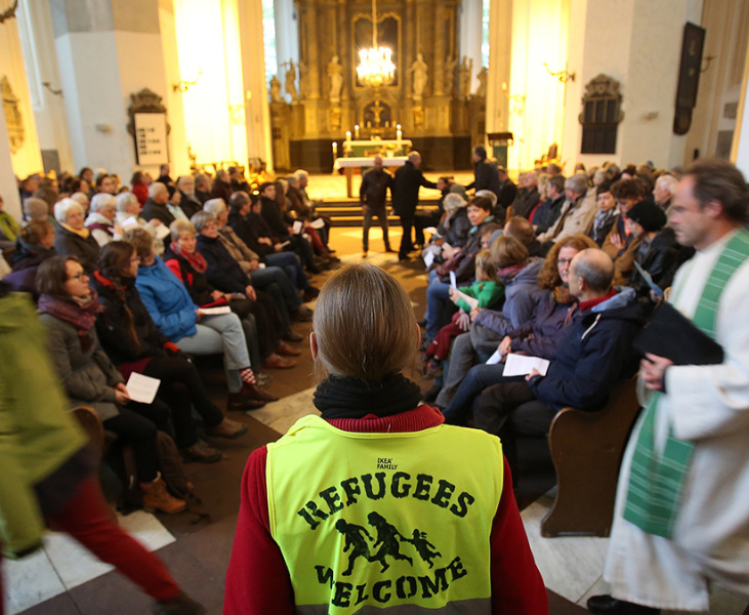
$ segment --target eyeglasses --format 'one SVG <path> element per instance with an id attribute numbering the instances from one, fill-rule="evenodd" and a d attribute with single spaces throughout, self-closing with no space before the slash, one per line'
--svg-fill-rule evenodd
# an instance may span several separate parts
<path id="1" fill-rule="evenodd" d="M 131 264 L 132 263 L 136 262 L 140 262 L 141 261 L 141 257 L 137 256 L 135 256 L 130 259 Z"/>
<path id="2" fill-rule="evenodd" d="M 81 273 L 75 275 L 68 278 L 70 280 L 74 280 L 83 281 L 84 279 L 88 279 L 89 277 L 85 272 L 81 272 Z"/>
<path id="3" fill-rule="evenodd" d="M 570 265 L 573 259 L 557 259 L 557 261 L 558 265 L 562 266 L 566 265 Z"/>

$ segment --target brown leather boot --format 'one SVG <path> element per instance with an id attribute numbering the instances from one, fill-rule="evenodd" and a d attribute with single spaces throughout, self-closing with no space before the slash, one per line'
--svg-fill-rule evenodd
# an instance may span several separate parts
<path id="1" fill-rule="evenodd" d="M 292 360 L 285 359 L 273 352 L 265 361 L 265 367 L 273 369 L 288 369 L 292 368 L 296 366 L 296 362 Z"/>
<path id="2" fill-rule="evenodd" d="M 237 421 L 225 418 L 218 425 L 213 428 L 207 430 L 208 435 L 214 437 L 218 437 L 230 439 L 234 439 L 246 434 L 248 430 L 247 426 Z"/>
<path id="3" fill-rule="evenodd" d="M 252 399 L 242 395 L 240 391 L 236 393 L 229 393 L 227 401 L 227 410 L 230 411 L 253 410 L 261 408 L 266 405 L 265 401 L 254 399 Z"/>
<path id="4" fill-rule="evenodd" d="M 169 514 L 175 514 L 186 510 L 186 502 L 172 496 L 167 492 L 166 485 L 160 475 L 154 482 L 149 485 L 141 484 L 144 493 L 143 498 L 143 508 L 146 510 L 157 510 Z"/>
<path id="5" fill-rule="evenodd" d="M 220 461 L 222 456 L 220 452 L 214 448 L 208 446 L 199 441 L 189 447 L 180 451 L 185 462 L 195 461 L 203 463 L 212 463 Z"/>
<path id="6" fill-rule="evenodd" d="M 241 391 L 239 394 L 244 398 L 251 400 L 259 400 L 263 402 L 269 402 L 278 401 L 278 397 L 272 395 L 264 390 L 256 384 L 249 384 L 245 382 Z"/>
<path id="7" fill-rule="evenodd" d="M 299 356 L 303 353 L 296 348 L 293 347 L 284 341 L 281 341 L 278 346 L 277 353 L 281 355 L 292 356 Z"/>

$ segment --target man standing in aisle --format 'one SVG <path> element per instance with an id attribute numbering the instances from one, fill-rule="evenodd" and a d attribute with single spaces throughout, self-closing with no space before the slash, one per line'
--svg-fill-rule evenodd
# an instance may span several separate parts
<path id="1" fill-rule="evenodd" d="M 630 439 L 620 473 L 614 521 L 604 577 L 611 585 L 611 595 L 593 596 L 588 602 L 588 609 L 595 614 L 655 615 L 661 610 L 708 611 L 710 581 L 749 599 L 749 510 L 743 496 L 749 489 L 749 329 L 745 311 L 749 301 L 749 232 L 743 229 L 749 195 L 743 174 L 727 161 L 713 159 L 696 163 L 686 173 L 677 188 L 671 206 L 671 222 L 679 244 L 696 248 L 696 255 L 679 269 L 670 297 L 670 303 L 723 348 L 723 363 L 707 365 L 678 365 L 665 358 L 649 354 L 641 363 L 640 374 L 646 388 L 652 393 Z"/>
<path id="2" fill-rule="evenodd" d="M 360 200 L 364 216 L 363 239 L 363 257 L 367 256 L 369 241 L 369 232 L 373 217 L 377 216 L 382 229 L 385 252 L 393 253 L 389 240 L 386 204 L 388 187 L 393 192 L 393 177 L 383 166 L 383 160 L 380 155 L 376 155 L 373 162 L 375 167 L 367 172 L 362 179 L 360 190 Z"/>
<path id="3" fill-rule="evenodd" d="M 403 233 L 399 253 L 399 261 L 408 260 L 408 253 L 414 249 L 411 233 L 415 215 L 415 211 L 419 201 L 419 191 L 422 186 L 428 188 L 437 189 L 437 184 L 426 179 L 420 168 L 422 159 L 419 153 L 415 151 L 410 153 L 405 164 L 396 171 L 392 187 L 393 205 L 394 213 L 400 217 L 401 224 Z"/>

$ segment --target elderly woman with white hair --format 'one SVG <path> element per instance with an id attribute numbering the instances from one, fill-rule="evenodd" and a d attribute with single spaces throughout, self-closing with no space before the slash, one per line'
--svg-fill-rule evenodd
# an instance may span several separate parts
<path id="1" fill-rule="evenodd" d="M 117 199 L 112 195 L 105 193 L 97 193 L 91 200 L 90 212 L 85 221 L 85 226 L 90 232 L 101 248 L 111 242 L 114 238 L 116 230 L 115 226 L 115 222 L 117 211 Z"/>
<path id="2" fill-rule="evenodd" d="M 84 208 L 84 212 L 88 212 L 90 207 L 90 200 L 88 195 L 82 192 L 75 192 L 69 197 L 73 200 L 79 203 Z"/>
<path id="3" fill-rule="evenodd" d="M 100 250 L 100 246 L 84 223 L 84 209 L 79 203 L 67 197 L 56 203 L 54 209 L 54 214 L 59 227 L 55 237 L 55 248 L 58 254 L 77 256 L 87 274 L 92 275 L 97 266 Z"/>
<path id="4" fill-rule="evenodd" d="M 148 222 L 140 215 L 141 209 L 140 201 L 135 193 L 131 192 L 123 192 L 117 196 L 117 209 L 116 220 L 121 229 L 114 239 L 122 239 L 122 235 L 127 229 L 139 227 L 146 231 L 150 235 L 154 238 L 154 253 L 159 256 L 163 254 L 165 247 L 162 239 L 158 238 L 158 227 L 163 227 L 162 222 L 157 218 L 153 218 Z"/>

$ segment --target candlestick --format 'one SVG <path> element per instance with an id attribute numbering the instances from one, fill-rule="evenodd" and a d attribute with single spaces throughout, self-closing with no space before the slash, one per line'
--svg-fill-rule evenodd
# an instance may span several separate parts
<path id="1" fill-rule="evenodd" d="M 355 139 L 358 140 L 359 140 L 360 132 L 360 127 L 357 123 L 354 128 L 355 130 Z"/>
<path id="2" fill-rule="evenodd" d="M 351 141 L 351 131 L 346 131 L 346 141 L 349 142 Z"/>
<path id="3" fill-rule="evenodd" d="M 332 143 L 333 156 L 334 160 L 337 158 L 337 143 L 335 142 Z"/>

